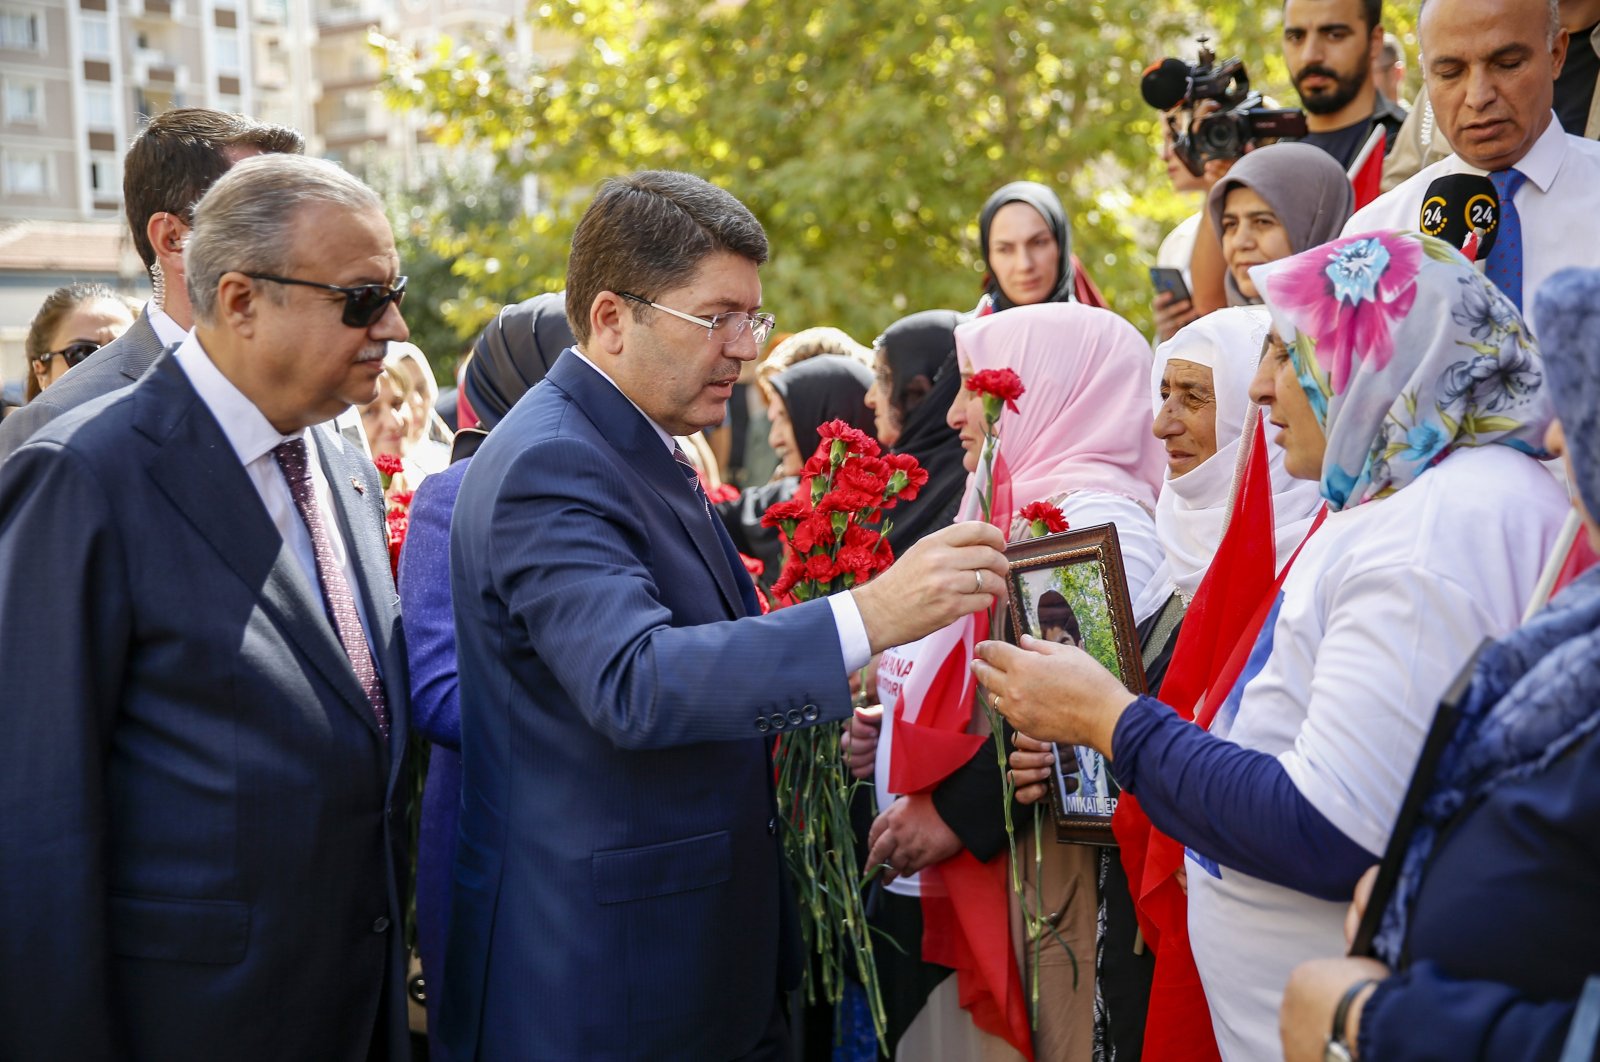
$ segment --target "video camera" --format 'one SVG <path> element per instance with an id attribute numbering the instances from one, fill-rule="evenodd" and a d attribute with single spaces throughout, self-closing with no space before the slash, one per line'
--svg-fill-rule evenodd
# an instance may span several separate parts
<path id="1" fill-rule="evenodd" d="M 1170 114 L 1167 119 L 1173 138 L 1173 152 L 1194 176 L 1202 176 L 1206 160 L 1240 158 L 1251 143 L 1262 139 L 1305 136 L 1308 130 L 1302 110 L 1263 108 L 1261 95 L 1251 90 L 1242 59 L 1230 58 L 1218 64 L 1205 36 L 1200 38 L 1198 60 L 1193 64 L 1168 56 L 1145 70 L 1140 89 L 1146 102 L 1164 113 L 1181 106 L 1191 109 L 1204 100 L 1215 100 L 1221 109 L 1184 129 Z"/>

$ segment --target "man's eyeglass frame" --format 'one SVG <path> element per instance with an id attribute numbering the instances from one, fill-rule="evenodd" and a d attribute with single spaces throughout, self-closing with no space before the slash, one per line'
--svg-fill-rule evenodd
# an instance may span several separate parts
<path id="1" fill-rule="evenodd" d="M 776 324 L 775 317 L 769 313 L 749 313 L 742 311 L 730 311 L 716 314 L 709 318 L 704 318 L 683 312 L 631 293 L 618 291 L 617 295 L 623 299 L 642 304 L 669 314 L 683 320 L 707 328 L 707 339 L 715 338 L 717 330 L 737 318 L 738 323 L 730 337 L 722 341 L 725 346 L 737 342 L 747 325 L 758 348 L 766 341 Z"/>
<path id="2" fill-rule="evenodd" d="M 311 287 L 338 292 L 344 296 L 345 302 L 341 319 L 343 324 L 351 328 L 364 329 L 370 328 L 383 316 L 389 303 L 393 302 L 398 310 L 404 296 L 408 277 L 399 276 L 394 285 L 370 284 L 350 286 L 342 286 L 274 275 L 241 271 L 247 277 L 281 284 Z"/>

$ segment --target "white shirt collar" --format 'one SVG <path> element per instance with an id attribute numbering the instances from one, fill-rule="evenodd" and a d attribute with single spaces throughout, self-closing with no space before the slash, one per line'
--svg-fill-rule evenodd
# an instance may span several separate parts
<path id="1" fill-rule="evenodd" d="M 1513 168 L 1520 172 L 1542 193 L 1548 193 L 1566 157 L 1568 134 L 1563 130 L 1553 111 L 1546 129 L 1527 153 Z M 1457 156 L 1455 172 L 1486 173 Z"/>
<path id="2" fill-rule="evenodd" d="M 257 406 L 217 368 L 194 333 L 189 332 L 173 356 L 217 421 L 242 464 L 248 466 L 283 443 L 296 438 L 306 438 L 310 446 L 309 433 L 304 429 L 293 435 L 285 436 L 274 428 Z"/>
<path id="3" fill-rule="evenodd" d="M 184 340 L 189 333 L 152 301 L 146 304 L 147 317 L 163 348 L 169 347 Z"/>
<path id="4" fill-rule="evenodd" d="M 645 413 L 616 383 L 607 373 L 581 352 L 577 346 L 572 346 L 569 350 L 610 384 L 634 407 L 653 429 L 664 445 L 669 451 L 675 449 L 677 444 L 671 435 Z"/>

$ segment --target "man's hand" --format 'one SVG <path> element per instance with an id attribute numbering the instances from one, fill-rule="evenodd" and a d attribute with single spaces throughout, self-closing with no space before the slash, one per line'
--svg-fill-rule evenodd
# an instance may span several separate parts
<path id="1" fill-rule="evenodd" d="M 875 770 L 876 749 L 878 744 L 883 713 L 881 704 L 869 707 L 855 709 L 852 717 L 842 730 L 840 738 L 841 749 L 853 777 L 859 780 L 871 779 Z"/>
<path id="2" fill-rule="evenodd" d="M 1285 1062 L 1321 1062 L 1338 1002 L 1348 988 L 1360 980 L 1386 978 L 1392 972 L 1381 963 L 1369 958 L 1335 958 L 1309 961 L 1298 966 L 1291 975 L 1280 1010 L 1280 1032 Z M 1374 986 L 1369 986 L 1353 1002 L 1346 1016 L 1346 1043 L 1354 1043 L 1359 1030 L 1361 1011 Z"/>
<path id="3" fill-rule="evenodd" d="M 1018 729 L 1042 741 L 1094 747 L 1110 760 L 1112 732 L 1123 711 L 1136 699 L 1119 680 L 1081 649 L 1024 636 L 1021 649 L 1002 642 L 982 641 L 976 648 L 978 658 L 972 670 L 980 683 L 989 691 L 990 703 Z"/>
<path id="4" fill-rule="evenodd" d="M 897 800 L 878 816 L 870 829 L 867 868 L 886 866 L 882 880 L 886 884 L 897 877 L 908 876 L 954 856 L 961 850 L 963 844 L 938 813 L 928 794 L 911 794 Z"/>
<path id="5" fill-rule="evenodd" d="M 989 607 L 1004 594 L 1008 566 L 1003 553 L 1005 542 L 999 530 L 985 522 L 970 521 L 954 524 L 919 540 L 874 581 L 852 590 L 874 653 L 919 639 L 962 617 Z"/>
<path id="6" fill-rule="evenodd" d="M 1047 797 L 1055 757 L 1051 745 L 1039 741 L 1020 732 L 1014 732 L 1013 737 L 1014 748 L 1008 759 L 1015 798 L 1021 804 L 1032 804 Z"/>
<path id="7" fill-rule="evenodd" d="M 1171 291 L 1163 291 L 1158 293 L 1153 303 L 1156 328 L 1159 339 L 1163 341 L 1170 339 L 1181 328 L 1198 319 L 1199 315 L 1190 299 L 1177 300 Z"/>

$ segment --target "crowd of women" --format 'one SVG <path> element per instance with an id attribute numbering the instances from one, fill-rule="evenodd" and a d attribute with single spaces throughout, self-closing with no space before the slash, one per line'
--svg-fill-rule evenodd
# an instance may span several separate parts
<path id="1" fill-rule="evenodd" d="M 723 484 L 712 445 L 688 448 L 730 534 L 764 587 L 776 578 L 785 547 L 760 516 L 796 491 L 823 424 L 840 419 L 917 460 L 931 477 L 919 497 L 898 507 L 888 537 L 896 552 L 952 520 L 979 518 L 982 453 L 1001 440 L 1009 505 L 989 517 L 1015 541 L 1031 535 L 1022 507 L 1048 501 L 1074 529 L 1114 525 L 1150 696 L 1132 697 L 1118 678 L 1070 647 L 974 645 L 969 624 L 887 652 L 871 666 L 842 748 L 862 787 L 872 918 L 892 1055 L 907 1059 L 1320 1059 L 1328 1038 L 1359 1059 L 1554 1058 L 1600 948 L 1592 906 L 1600 876 L 1598 573 L 1582 574 L 1545 606 L 1578 517 L 1592 537 L 1600 498 L 1600 273 L 1570 271 L 1549 282 L 1527 318 L 1452 248 L 1413 233 L 1338 236 L 1354 205 L 1345 174 L 1318 149 L 1286 143 L 1251 152 L 1209 190 L 1206 211 L 1221 243 L 1229 307 L 1203 316 L 1164 303 L 1158 348 L 1108 308 L 1071 252 L 1067 217 L 1050 189 L 1023 181 L 998 190 L 979 215 L 986 288 L 975 310 L 928 309 L 889 323 L 869 347 L 832 328 L 805 329 L 774 345 L 753 379 L 776 467 L 768 483 Z M 402 458 L 389 489 L 410 523 L 397 567 L 418 731 L 431 742 L 418 863 L 419 949 L 428 984 L 438 984 L 460 784 L 460 719 L 448 575 L 450 513 L 473 449 L 572 342 L 559 292 L 505 308 L 478 339 L 461 377 L 459 434 L 439 421 L 433 377 L 420 351 L 398 345 L 362 424 L 372 452 Z M 1051 817 L 1017 816 L 1023 882 L 1011 887 L 998 741 L 1005 741 L 1019 805 L 1041 799 L 1058 744 L 1097 749 L 1120 790 L 1114 848 L 1063 842 Z M 1347 907 L 1387 847 L 1439 700 L 1485 641 L 1388 895 L 1372 957 L 1344 959 Z M 102 344 L 132 317 L 109 291 L 65 294 L 34 323 L 32 391 L 66 370 L 77 344 Z M 1015 371 L 1027 390 L 992 424 L 967 380 L 994 368 Z M 993 735 L 971 692 L 977 681 L 1017 729 Z M 836 1016 L 823 1014 L 806 1053 L 826 1058 Z"/>

